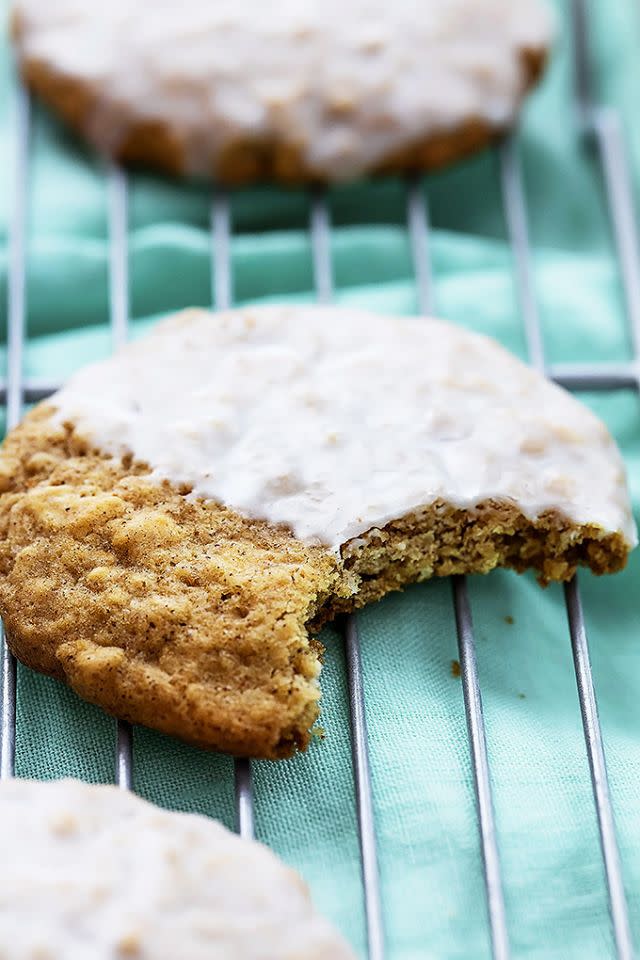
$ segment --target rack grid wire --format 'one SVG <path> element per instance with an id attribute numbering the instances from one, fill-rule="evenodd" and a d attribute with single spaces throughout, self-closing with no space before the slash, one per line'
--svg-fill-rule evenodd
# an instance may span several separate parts
<path id="1" fill-rule="evenodd" d="M 568 363 L 548 365 L 545 361 L 542 331 L 534 291 L 525 197 L 515 132 L 495 147 L 503 210 L 511 249 L 515 284 L 530 364 L 567 390 L 640 389 L 640 244 L 634 218 L 634 198 L 620 119 L 615 109 L 599 104 L 594 94 L 586 0 L 571 0 L 571 15 L 576 123 L 585 148 L 594 150 L 601 171 L 617 254 L 634 361 L 602 364 Z M 482 858 L 492 953 L 495 960 L 509 960 L 510 950 L 482 702 L 471 608 L 465 576 L 451 577 L 465 711 L 474 781 L 480 849 Z M 578 581 L 577 576 L 563 586 L 567 619 L 616 952 L 618 960 L 633 960 L 634 954 L 586 629 Z M 7 430 L 19 423 L 24 404 L 43 400 L 61 386 L 22 376 L 26 310 L 26 246 L 29 181 L 31 106 L 29 94 L 18 85 L 14 104 L 13 197 L 9 228 L 7 375 L 0 383 L 0 402 L 5 406 Z M 366 716 L 366 699 L 357 621 L 352 615 L 344 626 L 353 770 L 369 960 L 383 960 L 386 954 L 383 908 L 381 901 Z M 128 178 L 124 170 L 111 164 L 107 169 L 109 260 L 109 307 L 112 348 L 116 349 L 128 339 Z M 420 311 L 427 315 L 432 305 L 432 268 L 430 260 L 430 220 L 421 176 L 406 179 L 406 218 Z M 211 200 L 211 301 L 220 310 L 234 303 L 231 258 L 232 227 L 229 195 L 216 189 Z M 317 301 L 329 304 L 333 294 L 330 205 L 324 187 L 312 188 L 309 198 L 309 227 Z M 16 732 L 16 661 L 3 639 L 0 714 L 0 779 L 14 776 Z M 251 765 L 249 760 L 234 760 L 235 828 L 243 838 L 255 836 L 254 799 Z M 133 731 L 127 722 L 115 721 L 114 780 L 122 789 L 133 789 Z"/>

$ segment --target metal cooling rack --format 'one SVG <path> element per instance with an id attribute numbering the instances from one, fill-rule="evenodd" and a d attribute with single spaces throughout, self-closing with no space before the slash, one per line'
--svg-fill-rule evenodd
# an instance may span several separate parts
<path id="1" fill-rule="evenodd" d="M 640 246 L 634 219 L 634 199 L 619 115 L 614 109 L 599 104 L 594 92 L 589 51 L 586 0 L 571 0 L 577 125 L 586 149 L 594 150 L 602 173 L 623 288 L 634 359 L 630 364 L 545 364 L 541 326 L 534 292 L 525 197 L 514 135 L 496 147 L 503 209 L 511 246 L 516 289 L 531 364 L 567 389 L 613 390 L 640 387 Z M 495 960 L 508 960 L 510 953 L 481 694 L 472 617 L 465 576 L 451 577 L 470 754 L 473 768 L 479 836 L 483 864 L 492 951 Z M 579 585 L 576 577 L 563 588 L 568 624 L 617 958 L 633 960 L 634 954 Z M 13 201 L 10 220 L 8 291 L 8 358 L 6 378 L 0 385 L 0 402 L 6 407 L 7 430 L 19 423 L 24 404 L 44 399 L 60 386 L 22 376 L 26 309 L 26 238 L 31 104 L 28 94 L 18 87 L 14 112 Z M 380 893 L 361 654 L 356 618 L 349 617 L 344 632 L 351 725 L 351 740 L 369 960 L 383 960 L 386 954 L 383 910 Z M 128 188 L 126 172 L 112 165 L 107 171 L 109 243 L 110 322 L 114 349 L 127 340 L 129 320 L 128 285 Z M 432 284 L 429 214 L 421 177 L 406 182 L 406 211 L 420 310 L 430 313 Z M 218 308 L 229 307 L 234 297 L 230 254 L 232 228 L 228 195 L 217 191 L 211 206 L 212 304 Z M 309 225 L 317 300 L 326 304 L 332 300 L 331 217 L 325 190 L 311 192 Z M 14 776 L 16 729 L 16 660 L 2 643 L 2 697 L 0 705 L 0 778 Z M 236 829 L 245 838 L 254 836 L 253 788 L 250 761 L 236 759 L 234 775 Z M 132 732 L 129 723 L 116 722 L 114 780 L 124 789 L 131 789 L 133 768 Z"/>

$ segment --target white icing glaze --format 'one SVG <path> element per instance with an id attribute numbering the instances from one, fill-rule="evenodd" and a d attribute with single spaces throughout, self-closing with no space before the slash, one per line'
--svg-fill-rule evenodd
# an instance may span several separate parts
<path id="1" fill-rule="evenodd" d="M 0 784 L 0 839 L 7 866 L 0 874 L 0 945 L 5 960 L 239 960 L 295 960 L 355 960 L 353 953 L 324 919 L 315 914 L 301 879 L 261 845 L 241 840 L 215 822 L 198 816 L 167 812 L 115 787 L 93 786 L 69 780 L 45 783 L 16 779 Z"/>
<path id="2" fill-rule="evenodd" d="M 467 509 L 490 497 L 514 500 L 529 518 L 554 508 L 577 523 L 594 523 L 609 531 L 621 531 L 631 544 L 635 537 L 621 458 L 605 426 L 579 402 L 526 366 L 489 339 L 438 320 L 379 316 L 349 309 L 291 306 L 245 308 L 216 315 L 194 309 L 160 324 L 150 336 L 130 345 L 110 359 L 80 371 L 53 399 L 59 421 L 70 420 L 103 451 L 119 455 L 128 451 L 151 466 L 156 477 L 190 485 L 194 495 L 219 501 L 247 515 L 289 525 L 300 539 L 320 542 L 336 550 L 349 539 L 440 498 Z"/>
<path id="3" fill-rule="evenodd" d="M 19 53 L 28 61 L 39 61 L 61 77 L 76 79 L 98 95 L 87 133 L 99 147 L 110 152 L 118 147 L 134 123 L 147 120 L 166 121 L 181 143 L 189 172 L 210 173 L 223 149 L 251 137 L 285 145 L 299 151 L 310 170 L 330 178 L 343 178 L 366 171 L 395 151 L 478 118 L 499 129 L 512 123 L 526 84 L 521 51 L 546 49 L 551 39 L 550 16 L 541 0 L 324 0 L 273 0 L 266 11 L 262 0 L 107 0 L 16 0 L 20 18 Z"/>

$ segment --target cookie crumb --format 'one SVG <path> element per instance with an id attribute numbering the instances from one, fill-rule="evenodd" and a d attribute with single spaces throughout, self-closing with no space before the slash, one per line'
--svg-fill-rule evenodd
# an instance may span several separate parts
<path id="1" fill-rule="evenodd" d="M 461 667 L 459 661 L 455 659 L 451 660 L 451 675 L 455 678 L 459 678 L 461 674 Z"/>

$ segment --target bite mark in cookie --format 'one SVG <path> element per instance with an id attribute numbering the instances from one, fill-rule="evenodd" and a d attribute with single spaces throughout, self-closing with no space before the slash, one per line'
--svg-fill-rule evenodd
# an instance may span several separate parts
<path id="1" fill-rule="evenodd" d="M 6 441 L 0 459 L 0 604 L 10 645 L 23 662 L 67 681 L 82 696 L 115 714 L 205 746 L 249 756 L 280 757 L 305 747 L 318 712 L 320 651 L 310 634 L 323 623 L 408 584 L 431 576 L 489 571 L 497 566 L 536 570 L 543 581 L 568 579 L 580 563 L 601 574 L 621 568 L 635 539 L 621 459 L 605 427 L 583 406 L 489 340 L 441 321 L 380 316 L 338 308 L 267 307 L 216 314 L 187 310 L 107 361 L 80 371 L 61 392 L 31 412 Z"/>

